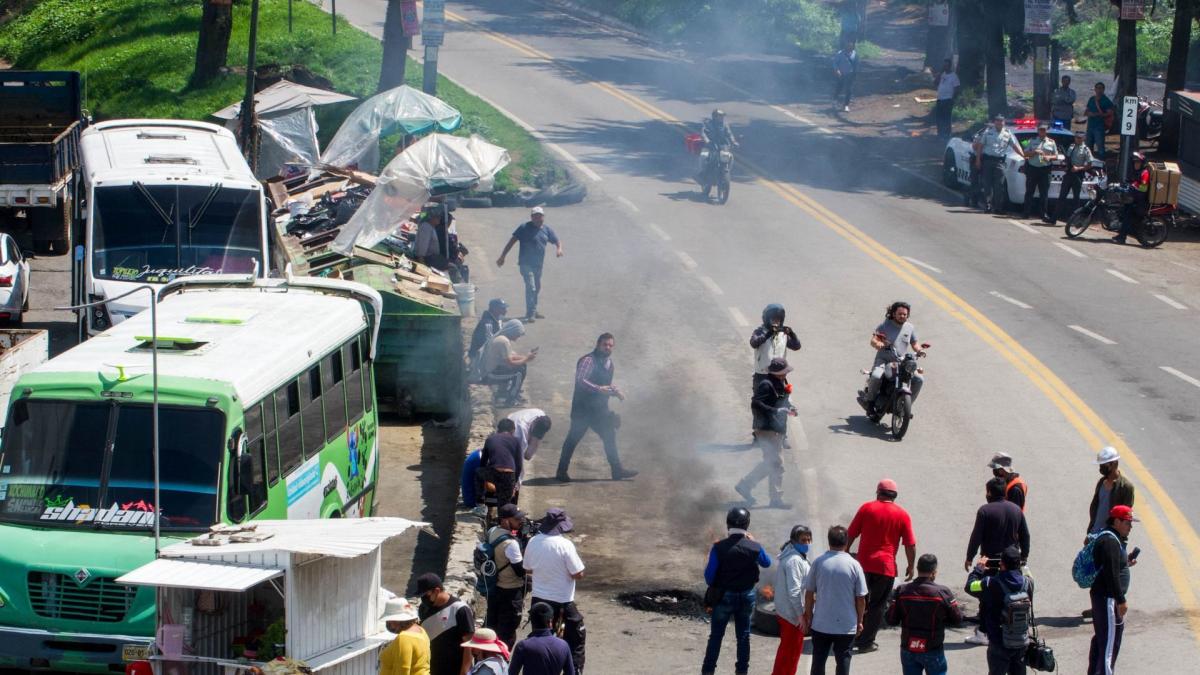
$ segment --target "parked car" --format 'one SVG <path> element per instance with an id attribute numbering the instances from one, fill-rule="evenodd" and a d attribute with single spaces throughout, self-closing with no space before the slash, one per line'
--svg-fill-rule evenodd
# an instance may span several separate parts
<path id="1" fill-rule="evenodd" d="M 14 238 L 9 233 L 0 233 L 0 321 L 6 321 L 11 325 L 21 325 L 24 314 L 28 309 L 29 295 L 30 266 L 28 262 Z"/>
<path id="2" fill-rule="evenodd" d="M 944 153 L 943 181 L 946 186 L 955 189 L 968 189 L 970 185 L 970 171 L 973 151 L 972 147 L 973 137 L 958 137 L 949 140 Z M 1050 200 L 1057 200 L 1066 165 L 1065 152 L 1073 143 L 1073 132 L 1053 124 L 1047 133 L 1058 146 L 1060 154 L 1052 164 L 1051 181 L 1048 195 Z M 1025 192 L 1025 175 L 1019 171 L 1025 159 L 1010 147 L 1003 171 L 1003 182 L 1008 201 L 1013 204 L 1023 204 Z M 1011 120 L 1007 126 L 1022 146 L 1037 135 L 1038 121 L 1030 118 Z M 1085 178 L 1080 198 L 1086 198 L 1092 186 L 1104 187 L 1107 183 L 1104 161 L 1096 159 L 1093 163 L 1093 171 Z"/>

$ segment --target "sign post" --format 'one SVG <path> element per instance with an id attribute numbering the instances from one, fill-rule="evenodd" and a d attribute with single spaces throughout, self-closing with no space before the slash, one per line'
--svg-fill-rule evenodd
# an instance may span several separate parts
<path id="1" fill-rule="evenodd" d="M 436 95 L 438 68 L 438 49 L 444 42 L 445 16 L 445 0 L 425 0 L 422 30 L 422 41 L 424 51 L 423 91 L 430 95 Z"/>
<path id="2" fill-rule="evenodd" d="M 1128 179 L 1128 173 L 1130 168 L 1132 152 L 1136 143 L 1137 123 L 1137 112 L 1139 100 L 1137 96 L 1125 96 L 1122 103 L 1120 129 L 1121 139 L 1119 173 L 1120 181 L 1124 184 Z"/>
<path id="3" fill-rule="evenodd" d="M 1037 119 L 1048 120 L 1051 113 L 1051 92 L 1053 85 L 1049 75 L 1049 50 L 1052 28 L 1053 0 L 1024 0 L 1025 33 L 1031 36 L 1031 41 L 1034 47 L 1034 114 Z"/>

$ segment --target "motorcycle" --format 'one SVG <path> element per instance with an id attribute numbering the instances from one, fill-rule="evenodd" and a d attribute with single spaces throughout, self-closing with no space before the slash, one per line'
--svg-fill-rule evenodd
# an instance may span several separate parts
<path id="1" fill-rule="evenodd" d="M 1138 138 L 1143 141 L 1157 141 L 1161 134 L 1163 127 L 1163 111 L 1161 103 L 1157 101 L 1153 101 L 1139 96 L 1137 126 Z"/>
<path id="2" fill-rule="evenodd" d="M 1080 237 L 1093 224 L 1100 224 L 1104 230 L 1118 232 L 1121 227 L 1121 221 L 1124 205 L 1131 203 L 1133 199 L 1132 190 L 1127 186 L 1118 185 L 1114 186 L 1095 186 L 1091 188 L 1091 197 L 1088 202 L 1074 211 L 1067 220 L 1065 227 L 1066 236 L 1072 239 Z M 1167 240 L 1168 228 L 1177 225 L 1176 206 L 1169 204 L 1152 206 L 1147 214 L 1135 228 L 1134 235 L 1141 245 L 1146 248 L 1155 248 Z"/>
<path id="3" fill-rule="evenodd" d="M 929 343 L 923 343 L 920 350 L 908 352 L 894 364 L 890 374 L 886 374 L 882 380 L 879 392 L 873 402 L 866 404 L 866 389 L 858 391 L 858 400 L 873 423 L 879 423 L 885 415 L 891 414 L 889 428 L 896 441 L 902 440 L 908 429 L 912 416 L 912 399 L 911 384 L 914 377 L 920 370 L 917 365 L 918 359 L 925 356 Z"/>
<path id="4" fill-rule="evenodd" d="M 701 170 L 699 180 L 704 197 L 708 201 L 713 187 L 716 187 L 718 203 L 725 204 L 729 199 L 731 180 L 731 172 L 733 161 L 732 145 L 723 144 L 718 146 L 710 145 L 701 150 L 700 155 Z"/>

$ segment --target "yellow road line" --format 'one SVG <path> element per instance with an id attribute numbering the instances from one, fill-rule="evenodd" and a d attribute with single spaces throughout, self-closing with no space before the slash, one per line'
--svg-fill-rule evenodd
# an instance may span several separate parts
<path id="1" fill-rule="evenodd" d="M 808 214 L 894 273 L 988 344 L 1034 384 L 1060 412 L 1090 448 L 1096 449 L 1105 444 L 1113 445 L 1120 453 L 1124 465 L 1166 518 L 1170 531 L 1153 507 L 1139 513 L 1189 619 L 1195 637 L 1200 640 L 1200 610 L 1193 582 L 1197 575 L 1194 561 L 1200 561 L 1200 536 L 1166 491 L 1136 454 L 1110 426 L 1047 366 L 978 310 L 939 282 L 836 214 L 792 186 L 767 178 L 768 172 L 747 160 L 738 161 L 753 173 L 758 183 Z M 528 57 L 544 60 L 576 76 L 651 118 L 686 129 L 681 121 L 663 110 L 607 83 L 598 81 L 574 68 L 559 62 L 551 55 L 519 41 L 486 29 L 453 12 L 447 12 L 447 18 L 471 27 L 488 37 Z M 1177 540 L 1183 543 L 1187 556 L 1176 546 Z"/>

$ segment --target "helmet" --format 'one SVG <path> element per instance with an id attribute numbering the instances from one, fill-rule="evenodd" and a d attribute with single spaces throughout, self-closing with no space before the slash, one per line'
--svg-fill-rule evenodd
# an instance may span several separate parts
<path id="1" fill-rule="evenodd" d="M 777 318 L 781 324 L 784 322 L 785 316 L 785 310 L 783 306 L 779 304 L 773 303 L 766 306 L 763 311 L 762 314 L 763 325 L 768 326 L 771 324 L 772 320 Z"/>
<path id="2" fill-rule="evenodd" d="M 1144 162 L 1145 158 L 1144 154 L 1140 152 L 1133 152 L 1131 160 L 1135 162 Z"/>
<path id="3" fill-rule="evenodd" d="M 718 108 L 713 110 L 712 115 L 713 118 L 724 117 L 726 113 L 722 109 Z"/>
<path id="4" fill-rule="evenodd" d="M 750 513 L 746 508 L 736 507 L 729 510 L 726 519 L 726 524 L 728 528 L 748 529 L 750 522 Z"/>
<path id="5" fill-rule="evenodd" d="M 905 308 L 911 315 L 911 306 L 906 301 L 896 301 L 889 306 L 886 313 L 886 318 L 892 319 L 896 311 L 900 308 Z"/>

